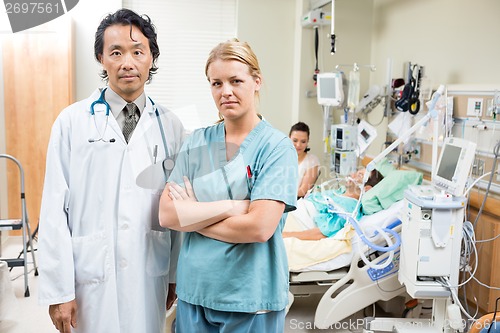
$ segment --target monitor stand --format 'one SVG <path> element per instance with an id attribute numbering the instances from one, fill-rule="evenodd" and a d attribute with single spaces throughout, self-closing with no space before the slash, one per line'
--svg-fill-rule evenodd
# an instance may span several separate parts
<path id="1" fill-rule="evenodd" d="M 447 313 L 448 306 L 452 303 L 450 298 L 435 298 L 433 300 L 432 319 L 400 318 L 386 318 L 380 317 L 368 320 L 362 333 L 394 332 L 403 333 L 448 333 L 457 332 L 457 329 L 452 328 L 451 325 L 458 327 L 463 327 L 463 322 L 461 318 L 457 318 L 453 320 L 450 319 L 450 314 Z"/>

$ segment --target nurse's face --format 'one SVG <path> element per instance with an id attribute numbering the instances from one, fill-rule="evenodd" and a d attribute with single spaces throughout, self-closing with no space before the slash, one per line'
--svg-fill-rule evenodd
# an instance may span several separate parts
<path id="1" fill-rule="evenodd" d="M 210 64 L 207 71 L 207 76 L 211 86 L 211 90 L 214 101 L 221 115 L 227 120 L 235 120 L 247 116 L 254 116 L 256 113 L 255 98 L 256 92 L 260 91 L 261 79 L 251 76 L 247 65 L 238 61 L 231 60 L 227 61 L 218 59 Z"/>
<path id="2" fill-rule="evenodd" d="M 108 73 L 108 86 L 128 102 L 131 102 L 141 95 L 144 89 L 144 86 L 149 76 L 149 71 L 153 64 L 153 58 L 149 46 L 149 41 L 141 32 L 138 28 L 132 25 L 132 32 L 129 25 L 111 25 L 104 31 L 104 39 L 103 52 L 100 59 L 103 69 Z"/>
<path id="3" fill-rule="evenodd" d="M 291 139 L 296 150 L 298 154 L 299 155 L 304 154 L 308 144 L 309 140 L 309 138 L 307 132 L 303 131 L 292 131 L 290 135 L 290 139 Z"/>

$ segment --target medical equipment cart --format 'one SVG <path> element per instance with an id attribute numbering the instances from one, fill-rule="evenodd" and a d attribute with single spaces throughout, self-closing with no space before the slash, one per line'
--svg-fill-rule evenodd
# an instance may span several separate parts
<path id="1" fill-rule="evenodd" d="M 22 230 L 23 248 L 21 255 L 17 258 L 12 258 L 8 259 L 0 258 L 1 261 L 7 262 L 8 267 L 24 267 L 25 298 L 30 296 L 28 281 L 28 251 L 32 252 L 31 253 L 36 277 L 38 274 L 33 245 L 33 240 L 29 223 L 25 200 L 24 183 L 24 171 L 20 162 L 12 156 L 5 154 L 0 154 L 0 159 L 5 158 L 14 162 L 18 167 L 20 175 L 20 183 L 21 215 L 21 219 L 0 219 L 0 231 L 15 230 Z"/>

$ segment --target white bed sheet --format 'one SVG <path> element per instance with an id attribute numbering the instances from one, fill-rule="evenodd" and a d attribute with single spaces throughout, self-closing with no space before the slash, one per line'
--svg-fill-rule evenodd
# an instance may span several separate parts
<path id="1" fill-rule="evenodd" d="M 292 272 L 323 271 L 332 271 L 350 265 L 352 260 L 354 251 L 358 251 L 359 236 L 356 234 L 351 240 L 352 250 L 347 253 L 341 254 L 329 260 L 318 263 L 299 269 L 289 270 Z M 389 208 L 371 215 L 364 215 L 359 222 L 362 228 L 368 228 L 371 226 L 375 226 L 384 227 L 401 218 L 400 213 L 403 211 L 404 199 L 393 204 Z M 298 208 L 296 211 L 292 212 L 296 221 L 300 223 L 305 230 L 315 225 L 312 221 L 312 216 L 314 216 L 314 206 L 306 200 L 299 200 L 299 202 L 304 201 L 298 204 Z"/>

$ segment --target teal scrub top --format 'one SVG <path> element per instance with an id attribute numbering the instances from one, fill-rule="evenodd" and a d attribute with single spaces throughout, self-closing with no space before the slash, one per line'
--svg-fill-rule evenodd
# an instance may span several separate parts
<path id="1" fill-rule="evenodd" d="M 223 242 L 209 238 L 195 232 L 186 233 L 179 257 L 177 276 L 177 292 L 179 299 L 189 303 L 221 311 L 236 312 L 254 312 L 262 310 L 280 311 L 286 307 L 288 300 L 288 264 L 282 236 L 282 232 L 287 213 L 295 209 L 297 188 L 298 166 L 297 153 L 288 137 L 275 129 L 263 119 L 248 135 L 231 161 L 226 161 L 225 127 L 223 123 L 194 131 L 186 141 L 177 159 L 169 181 L 182 185 L 182 176 L 187 176 L 192 184 L 197 199 L 201 202 L 207 202 L 231 199 L 238 200 L 248 199 L 252 201 L 262 199 L 279 201 L 285 203 L 285 211 L 274 234 L 267 242 L 261 243 L 235 244 Z"/>

